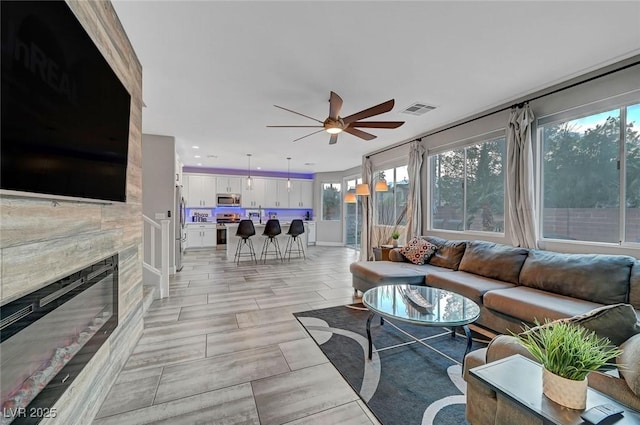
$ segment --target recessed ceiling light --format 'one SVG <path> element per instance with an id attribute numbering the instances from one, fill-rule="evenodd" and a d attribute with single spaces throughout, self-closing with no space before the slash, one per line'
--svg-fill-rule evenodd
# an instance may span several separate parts
<path id="1" fill-rule="evenodd" d="M 202 166 L 202 163 L 197 163 L 198 166 Z"/>
<path id="2" fill-rule="evenodd" d="M 261 167 L 257 167 L 256 166 L 257 170 L 261 170 Z"/>
<path id="3" fill-rule="evenodd" d="M 303 164 L 309 166 L 311 166 L 316 164 L 311 162 L 307 162 Z"/>
<path id="4" fill-rule="evenodd" d="M 207 155 L 207 158 L 218 158 L 218 156 L 216 155 Z"/>
<path id="5" fill-rule="evenodd" d="M 200 155 L 196 155 L 193 157 L 197 158 L 201 158 L 201 156 Z"/>
<path id="6" fill-rule="evenodd" d="M 195 146 L 192 146 L 193 149 L 199 149 L 199 146 L 193 145 Z"/>

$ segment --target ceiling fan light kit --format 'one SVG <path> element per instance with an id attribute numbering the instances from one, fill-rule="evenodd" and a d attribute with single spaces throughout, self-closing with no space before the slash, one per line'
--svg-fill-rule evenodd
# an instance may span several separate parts
<path id="1" fill-rule="evenodd" d="M 343 118 L 339 116 L 343 102 L 339 95 L 331 90 L 329 99 L 330 107 L 329 116 L 323 122 L 314 118 L 298 112 L 276 105 L 273 106 L 307 118 L 322 124 L 313 126 L 268 126 L 266 127 L 307 128 L 319 128 L 321 129 L 294 140 L 295 141 L 308 137 L 324 130 L 331 135 L 329 145 L 337 143 L 337 135 L 343 131 L 364 140 L 372 140 L 377 137 L 370 133 L 355 128 L 371 128 L 390 129 L 397 128 L 404 124 L 404 121 L 359 121 L 364 119 L 391 111 L 396 100 L 392 99 Z"/>

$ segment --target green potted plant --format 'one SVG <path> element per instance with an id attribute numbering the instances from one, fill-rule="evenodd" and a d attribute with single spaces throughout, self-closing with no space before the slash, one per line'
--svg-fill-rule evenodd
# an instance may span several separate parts
<path id="1" fill-rule="evenodd" d="M 392 245 L 396 248 L 398 244 L 398 240 L 400 236 L 400 233 L 396 230 L 394 230 L 391 235 L 392 241 Z"/>
<path id="2" fill-rule="evenodd" d="M 608 339 L 598 337 L 595 333 L 579 325 L 568 322 L 554 322 L 532 328 L 527 328 L 523 333 L 516 335 L 518 341 L 543 365 L 543 393 L 552 400 L 567 407 L 575 409 L 582 409 L 586 408 L 587 374 L 608 365 L 613 365 L 610 361 L 620 355 L 622 351 L 611 345 Z"/>

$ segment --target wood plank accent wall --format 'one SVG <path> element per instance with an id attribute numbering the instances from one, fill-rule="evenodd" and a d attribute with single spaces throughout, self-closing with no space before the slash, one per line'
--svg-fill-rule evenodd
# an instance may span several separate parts
<path id="1" fill-rule="evenodd" d="M 54 419 L 46 419 L 40 423 L 71 424 L 86 424 L 91 422 L 128 355 L 142 333 L 142 152 L 141 148 L 142 96 L 142 68 L 110 1 L 66 0 L 70 7 L 131 95 L 131 106 L 127 179 L 127 203 L 97 204 L 59 200 L 55 201 L 37 198 L 0 196 L 0 305 L 43 286 L 117 252 L 119 256 L 119 326 L 55 406 L 58 416 Z"/>

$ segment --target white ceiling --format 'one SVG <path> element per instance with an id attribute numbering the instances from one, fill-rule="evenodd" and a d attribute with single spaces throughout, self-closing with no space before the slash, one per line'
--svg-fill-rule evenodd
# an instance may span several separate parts
<path id="1" fill-rule="evenodd" d="M 440 126 L 505 103 L 563 80 L 640 53 L 640 2 L 596 1 L 467 1 L 351 1 L 280 1 L 112 1 L 143 67 L 143 133 L 175 136 L 179 156 L 187 166 L 247 169 L 247 153 L 252 153 L 251 168 L 285 172 L 289 156 L 291 172 L 341 171 L 361 164 L 362 155 L 415 137 Z M 314 130 L 265 128 L 269 125 L 314 125 L 313 121 L 273 107 L 274 103 L 324 121 L 328 114 L 329 91 L 334 90 L 345 100 L 341 116 L 346 116 L 390 99 L 396 99 L 393 111 L 371 119 L 407 121 L 398 129 L 370 129 L 378 138 L 370 142 L 342 133 L 336 145 L 328 145 L 329 136 L 325 131 L 293 143 L 291 141 Z M 438 108 L 420 117 L 398 112 L 416 102 L 425 102 Z"/>

